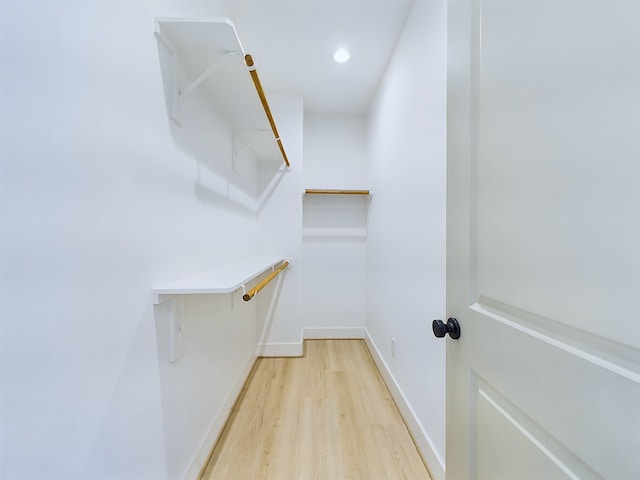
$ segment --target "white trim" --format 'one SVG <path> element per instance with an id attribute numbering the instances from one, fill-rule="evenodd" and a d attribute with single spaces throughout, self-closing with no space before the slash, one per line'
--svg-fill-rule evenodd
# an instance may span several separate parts
<path id="1" fill-rule="evenodd" d="M 303 335 L 304 339 L 361 339 L 365 338 L 365 331 L 364 327 L 337 327 L 333 328 L 304 328 Z"/>
<path id="2" fill-rule="evenodd" d="M 223 430 L 229 416 L 256 361 L 256 356 L 251 356 L 233 386 L 225 402 L 214 419 L 199 449 L 195 454 L 188 469 L 182 477 L 183 480 L 196 480 L 204 466 L 219 437 Z"/>
<path id="3" fill-rule="evenodd" d="M 257 349 L 257 356 L 262 357 L 299 357 L 303 356 L 303 342 L 302 341 L 295 343 L 278 343 L 258 344 Z"/>
<path id="4" fill-rule="evenodd" d="M 437 452 L 432 441 L 427 433 L 422 426 L 416 415 L 377 348 L 365 328 L 364 330 L 365 334 L 364 339 L 367 345 L 375 363 L 379 370 L 412 436 L 420 454 L 427 465 L 431 476 L 433 480 L 445 480 L 445 468 L 444 461 Z"/>

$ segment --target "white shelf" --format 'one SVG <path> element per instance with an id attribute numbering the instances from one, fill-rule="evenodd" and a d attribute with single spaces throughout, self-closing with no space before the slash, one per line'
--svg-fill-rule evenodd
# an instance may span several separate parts
<path id="1" fill-rule="evenodd" d="M 367 240 L 367 212 L 371 197 L 371 191 L 367 189 L 314 189 L 306 188 L 303 194 L 303 224 L 302 235 L 304 239 L 312 240 Z"/>
<path id="2" fill-rule="evenodd" d="M 160 303 L 160 295 L 212 294 L 232 293 L 253 279 L 285 260 L 281 257 L 272 257 L 262 256 L 251 258 L 207 272 L 170 283 L 153 289 L 154 304 Z"/>
<path id="3" fill-rule="evenodd" d="M 155 35 L 159 43 L 167 49 L 172 59 L 166 83 L 171 84 L 170 116 L 176 123 L 181 124 L 181 106 L 183 98 L 197 89 L 202 93 L 213 109 L 234 134 L 235 151 L 240 155 L 250 152 L 257 161 L 282 162 L 282 156 L 261 102 L 244 59 L 245 52 L 233 23 L 227 18 L 194 19 L 190 18 L 155 18 Z"/>
<path id="4" fill-rule="evenodd" d="M 367 228 L 303 228 L 303 237 L 310 238 L 352 238 L 354 239 L 367 237 Z"/>

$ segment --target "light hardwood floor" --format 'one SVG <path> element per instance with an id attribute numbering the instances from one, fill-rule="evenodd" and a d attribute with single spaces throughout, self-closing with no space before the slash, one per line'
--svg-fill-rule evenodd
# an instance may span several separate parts
<path id="1" fill-rule="evenodd" d="M 306 340 L 303 358 L 262 358 L 258 359 L 224 430 L 200 478 L 204 480 L 242 480 L 246 479 L 291 480 L 315 479 L 320 480 L 364 479 L 368 480 L 429 479 L 428 472 L 384 383 L 363 340 Z"/>

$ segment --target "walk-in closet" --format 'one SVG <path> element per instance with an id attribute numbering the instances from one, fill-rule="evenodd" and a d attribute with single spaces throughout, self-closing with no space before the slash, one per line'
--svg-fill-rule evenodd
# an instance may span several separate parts
<path id="1" fill-rule="evenodd" d="M 627 0 L 0 0 L 0 478 L 10 480 L 368 479 L 540 479 L 637 480 L 640 476 L 640 321 L 636 302 L 640 296 L 640 161 L 640 1 Z"/>

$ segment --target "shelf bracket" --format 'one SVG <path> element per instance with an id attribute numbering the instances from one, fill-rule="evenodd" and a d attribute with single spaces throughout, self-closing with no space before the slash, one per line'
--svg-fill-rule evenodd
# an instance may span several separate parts
<path id="1" fill-rule="evenodd" d="M 259 130 L 253 138 L 249 139 L 251 140 L 240 148 L 237 132 L 232 134 L 233 138 L 233 170 L 236 170 L 235 166 L 238 159 L 246 152 L 261 138 L 270 133 L 271 132 L 265 129 L 263 130 Z"/>
<path id="2" fill-rule="evenodd" d="M 184 300 L 182 295 L 172 295 L 159 294 L 154 302 L 154 314 L 157 319 L 161 319 L 159 324 L 164 324 L 167 329 L 167 335 L 168 359 L 171 364 L 177 361 L 182 356 L 184 352 L 182 339 L 184 326 Z"/>
<path id="3" fill-rule="evenodd" d="M 229 56 L 238 55 L 242 55 L 242 51 L 228 51 L 219 59 L 212 65 L 208 68 L 194 80 L 185 88 L 178 92 L 179 96 L 185 96 L 196 88 L 205 80 L 215 71 L 216 71 Z"/>

